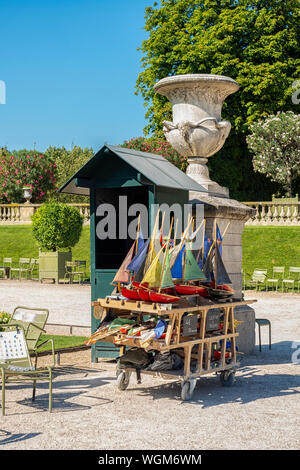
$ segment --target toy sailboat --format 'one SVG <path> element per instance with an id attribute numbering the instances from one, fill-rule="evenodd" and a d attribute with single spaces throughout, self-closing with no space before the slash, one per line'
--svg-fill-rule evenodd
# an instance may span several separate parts
<path id="1" fill-rule="evenodd" d="M 215 239 L 209 253 L 204 266 L 203 271 L 207 279 L 210 283 L 208 287 L 209 297 L 216 299 L 223 299 L 231 297 L 234 293 L 234 290 L 227 284 L 233 284 L 227 272 L 223 262 L 221 254 L 222 248 L 221 242 L 227 230 L 228 226 L 226 228 L 224 232 L 222 238 L 216 225 L 215 232 Z M 212 249 L 214 246 L 214 250 Z"/>
<path id="2" fill-rule="evenodd" d="M 142 286 L 146 286 L 144 294 L 148 296 L 147 300 L 160 303 L 171 303 L 179 301 L 179 296 L 174 295 L 175 289 L 170 267 L 170 235 L 171 235 L 173 220 L 172 222 L 168 239 L 165 245 L 160 250 L 147 271 L 140 285 Z M 141 295 L 143 295 L 141 291 Z"/>
<path id="3" fill-rule="evenodd" d="M 205 289 L 203 287 L 192 284 L 192 282 L 206 279 L 201 269 L 198 264 L 191 248 L 191 241 L 195 238 L 196 234 L 201 228 L 202 223 L 198 228 L 189 238 L 187 234 L 189 227 L 190 221 L 184 233 L 181 241 L 179 245 L 178 253 L 172 267 L 172 274 L 175 284 L 176 292 L 181 295 L 201 295 L 205 293 Z"/>

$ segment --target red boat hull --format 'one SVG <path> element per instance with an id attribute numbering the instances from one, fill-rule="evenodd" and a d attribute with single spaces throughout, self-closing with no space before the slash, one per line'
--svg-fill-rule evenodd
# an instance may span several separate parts
<path id="1" fill-rule="evenodd" d="M 173 295 L 170 295 L 162 293 L 151 291 L 150 294 L 150 299 L 152 302 L 163 303 L 172 303 L 177 301 L 181 299 L 180 298 Z"/>
<path id="2" fill-rule="evenodd" d="M 123 296 L 127 298 L 127 299 L 134 300 L 141 300 L 141 298 L 139 295 L 139 294 L 138 290 L 134 289 L 130 289 L 125 287 L 123 287 L 121 291 Z"/>
<path id="3" fill-rule="evenodd" d="M 131 282 L 133 283 L 131 283 L 133 287 L 138 288 L 140 287 L 140 283 L 133 281 Z"/>
<path id="4" fill-rule="evenodd" d="M 150 302 L 151 301 L 150 298 L 150 292 L 147 290 L 141 288 L 139 289 L 138 290 L 138 291 L 140 298 L 144 301 Z"/>
<path id="5" fill-rule="evenodd" d="M 228 292 L 232 294 L 234 294 L 234 290 L 229 286 L 224 284 L 222 285 L 217 285 L 217 289 L 219 290 L 223 290 Z M 215 288 L 215 282 L 213 281 L 211 281 L 210 286 L 213 288 Z"/>
<path id="6" fill-rule="evenodd" d="M 179 285 L 175 285 L 176 292 L 181 295 L 198 295 L 206 297 L 208 296 L 208 289 L 204 287 L 200 286 L 187 285 L 181 284 L 177 284 Z"/>

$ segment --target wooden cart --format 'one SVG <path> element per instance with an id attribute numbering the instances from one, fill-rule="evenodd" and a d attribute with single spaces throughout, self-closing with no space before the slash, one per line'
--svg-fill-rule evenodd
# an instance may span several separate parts
<path id="1" fill-rule="evenodd" d="M 139 337 L 129 338 L 119 332 L 114 332 L 110 336 L 106 335 L 104 341 L 113 343 L 120 346 L 120 355 L 124 354 L 126 347 L 132 347 L 143 348 L 148 351 L 156 351 L 163 352 L 173 350 L 183 358 L 184 362 L 183 370 L 157 371 L 140 369 L 140 373 L 183 382 L 181 396 L 183 400 L 189 400 L 192 396 L 197 381 L 201 376 L 219 372 L 222 385 L 229 386 L 235 382 L 235 371 L 239 364 L 237 360 L 236 341 L 238 334 L 235 327 L 234 310 L 235 306 L 247 305 L 255 302 L 255 300 L 217 303 L 207 300 L 205 305 L 195 305 L 190 299 L 186 298 L 172 305 L 162 304 L 152 304 L 147 302 L 115 299 L 107 297 L 91 303 L 94 307 L 94 315 L 99 319 L 104 317 L 109 309 L 120 317 L 137 316 L 140 322 L 145 315 L 156 316 L 168 319 L 168 325 L 164 339 L 153 339 L 145 343 Z M 190 336 L 183 336 L 182 325 L 182 320 L 186 313 L 197 316 L 198 330 Z M 223 314 L 222 327 L 213 331 L 207 331 L 207 319 L 213 309 L 217 309 Z M 117 371 L 117 385 L 120 390 L 125 390 L 129 383 L 131 372 L 136 369 L 127 368 Z M 192 360 L 196 365 L 192 370 L 191 366 Z M 219 351 L 216 359 L 214 351 Z M 202 302 L 199 297 L 198 302 Z"/>

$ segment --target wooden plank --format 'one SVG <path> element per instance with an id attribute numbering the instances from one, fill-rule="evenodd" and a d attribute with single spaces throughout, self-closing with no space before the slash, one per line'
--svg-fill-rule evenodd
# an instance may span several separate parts
<path id="1" fill-rule="evenodd" d="M 191 372 L 190 370 L 191 356 L 192 346 L 188 345 L 190 346 L 185 347 L 184 350 L 184 376 L 187 377 L 189 376 Z"/>
<path id="2" fill-rule="evenodd" d="M 170 344 L 173 331 L 176 318 L 176 317 L 174 314 L 170 320 L 167 330 L 166 336 L 165 338 L 165 342 L 166 346 L 169 346 Z"/>
<path id="3" fill-rule="evenodd" d="M 198 350 L 197 366 L 197 370 L 200 374 L 201 373 L 203 366 L 203 358 L 204 348 L 204 344 L 202 341 L 199 345 Z M 208 312 L 204 311 L 202 317 L 201 315 L 200 324 L 200 329 L 199 336 L 201 340 L 204 340 L 205 336 L 206 328 L 206 317 L 207 313 Z"/>
<path id="4" fill-rule="evenodd" d="M 230 308 L 226 307 L 228 308 L 224 308 L 224 319 L 223 330 L 223 334 L 225 337 L 223 340 L 223 342 L 221 350 L 221 356 L 222 366 L 225 366 L 226 354 L 226 344 L 228 337 L 227 338 L 228 328 L 229 312 Z"/>
<path id="5" fill-rule="evenodd" d="M 230 329 L 231 333 L 235 333 L 234 314 L 234 310 L 232 307 L 230 310 Z M 231 342 L 231 348 L 232 358 L 235 362 L 236 360 L 236 338 L 234 337 L 232 337 Z"/>
<path id="6" fill-rule="evenodd" d="M 125 299 L 120 300 L 105 298 L 103 299 L 99 298 L 98 301 L 91 302 L 93 306 L 97 306 L 108 307 L 112 308 L 137 312 L 140 311 L 147 314 L 148 313 L 159 315 L 172 315 L 175 313 L 195 312 L 198 311 L 207 312 L 208 310 L 213 308 L 232 307 L 243 305 L 248 305 L 256 302 L 256 300 L 240 301 L 229 303 L 215 303 L 204 305 L 195 306 L 187 302 L 183 306 L 181 301 L 176 307 L 174 303 L 172 308 L 169 308 L 168 304 L 151 304 L 147 302 L 141 301 L 136 301 Z"/>
<path id="7" fill-rule="evenodd" d="M 206 344 L 218 341 L 224 339 L 230 339 L 239 335 L 238 333 L 233 334 L 229 333 L 230 334 L 210 337 L 202 339 L 198 339 L 179 343 L 174 343 L 167 346 L 164 341 L 154 340 L 149 344 L 147 345 L 147 349 L 157 350 L 162 352 L 178 348 L 183 348 L 188 345 L 192 346 L 203 343 Z M 119 335 L 115 336 L 115 343 L 119 345 L 124 344 L 133 347 L 138 347 L 142 348 L 144 346 L 140 342 L 139 337 L 133 338 L 127 338 L 123 335 Z"/>

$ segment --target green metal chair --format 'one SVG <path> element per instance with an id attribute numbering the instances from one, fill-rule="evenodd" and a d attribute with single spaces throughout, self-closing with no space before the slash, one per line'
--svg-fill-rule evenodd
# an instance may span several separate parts
<path id="1" fill-rule="evenodd" d="M 33 388 L 32 401 L 35 401 L 36 387 L 37 381 L 49 381 L 49 412 L 52 412 L 52 381 L 53 375 L 52 366 L 48 366 L 38 369 L 32 366 L 27 342 L 25 338 L 25 332 L 21 325 L 15 324 L 16 325 L 11 324 L 9 325 L 2 325 L 2 330 L 0 333 L 0 366 L 2 386 L 2 398 L 1 402 L 2 406 L 2 415 L 5 416 L 5 402 L 6 384 L 14 382 L 24 382 L 33 381 Z"/>
<path id="2" fill-rule="evenodd" d="M 262 351 L 261 332 L 261 327 L 264 326 L 268 326 L 269 328 L 269 349 L 271 349 L 271 322 L 267 319 L 260 319 L 256 318 L 255 320 L 258 326 L 259 332 L 259 348 L 260 352 Z"/>
<path id="3" fill-rule="evenodd" d="M 269 284 L 272 288 L 272 290 L 275 286 L 277 292 L 278 290 L 279 282 L 282 281 L 283 277 L 284 277 L 285 267 L 273 267 L 273 272 L 272 276 L 274 277 L 266 279 L 266 287 L 268 290 L 268 286 Z M 277 276 L 278 274 L 278 278 Z"/>
<path id="4" fill-rule="evenodd" d="M 20 282 L 22 279 L 22 274 L 25 274 L 27 279 L 30 271 L 30 258 L 20 258 L 19 261 L 19 267 L 15 267 L 11 268 L 10 273 L 11 273 L 10 277 L 11 279 L 13 278 L 13 274 L 17 274 Z"/>
<path id="5" fill-rule="evenodd" d="M 255 269 L 250 279 L 250 280 L 247 281 L 247 286 L 253 287 L 255 286 L 256 291 L 259 290 L 259 287 L 264 286 L 265 286 L 265 282 L 267 274 L 267 269 Z"/>
<path id="6" fill-rule="evenodd" d="M 295 286 L 297 282 L 298 284 L 298 290 L 299 292 L 300 274 L 300 267 L 289 267 L 288 276 L 288 278 L 282 280 L 282 286 L 284 291 L 290 287 L 294 290 L 293 291 L 295 290 Z"/>
<path id="7" fill-rule="evenodd" d="M 7 326 L 13 325 L 17 325 L 23 328 L 28 348 L 30 354 L 35 354 L 35 367 L 37 367 L 38 354 L 38 350 L 43 346 L 48 343 L 50 343 L 52 351 L 53 359 L 53 367 L 55 364 L 55 357 L 54 344 L 53 339 L 49 339 L 39 343 L 40 338 L 42 333 L 46 332 L 44 328 L 47 322 L 49 314 L 49 310 L 40 308 L 33 308 L 21 306 L 17 306 L 14 310 L 9 322 Z"/>
<path id="8" fill-rule="evenodd" d="M 3 275 L 3 278 L 8 277 L 6 278 L 10 278 L 10 274 L 12 266 L 12 258 L 6 257 L 5 258 L 4 256 L 2 265 L 0 268 L 0 276 Z"/>
<path id="9" fill-rule="evenodd" d="M 29 269 L 28 278 L 32 280 L 35 279 L 34 275 L 36 270 L 37 276 L 36 281 L 39 277 L 38 274 L 39 260 L 37 259 L 31 258 L 30 263 Z"/>
<path id="10" fill-rule="evenodd" d="M 83 281 L 85 281 L 86 280 L 88 276 L 87 275 L 87 262 L 84 260 L 75 260 L 75 263 L 77 263 L 77 270 L 81 273 Z"/>
<path id="11" fill-rule="evenodd" d="M 83 271 L 79 271 L 78 268 L 78 262 L 76 261 L 66 261 L 65 265 L 65 269 L 64 282 L 66 282 L 68 278 L 70 283 L 73 283 L 75 278 L 77 277 L 79 281 L 80 285 L 83 281 Z"/>

